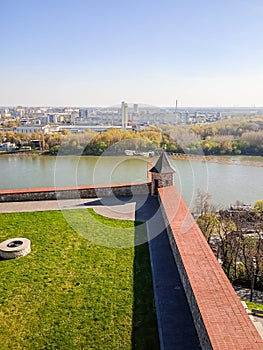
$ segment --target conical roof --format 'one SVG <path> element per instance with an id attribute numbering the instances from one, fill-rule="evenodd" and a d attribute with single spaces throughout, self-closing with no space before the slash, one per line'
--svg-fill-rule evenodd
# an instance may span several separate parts
<path id="1" fill-rule="evenodd" d="M 175 171 L 172 167 L 167 156 L 165 152 L 162 152 L 162 153 L 156 163 L 154 167 L 149 170 L 150 172 L 161 173 L 166 173 L 164 174 L 171 173 L 175 173 Z"/>

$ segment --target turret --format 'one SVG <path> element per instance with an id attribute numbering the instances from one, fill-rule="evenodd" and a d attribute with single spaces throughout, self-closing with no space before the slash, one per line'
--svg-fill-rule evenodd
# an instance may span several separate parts
<path id="1" fill-rule="evenodd" d="M 162 153 L 156 163 L 149 171 L 151 174 L 151 195 L 157 195 L 158 193 L 158 188 L 170 186 L 174 185 L 173 184 L 173 175 L 175 171 L 171 165 L 167 156 L 165 152 L 162 152 Z"/>

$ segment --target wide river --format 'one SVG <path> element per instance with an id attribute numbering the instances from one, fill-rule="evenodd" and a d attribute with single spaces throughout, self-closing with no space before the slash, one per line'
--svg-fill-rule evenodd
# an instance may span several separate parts
<path id="1" fill-rule="evenodd" d="M 0 189 L 19 189 L 24 188 L 68 186 L 132 182 L 147 181 L 147 159 L 139 157 L 92 157 L 62 156 L 58 157 L 44 156 L 33 156 L 1 155 L 0 160 L 1 178 L 0 185 Z M 197 189 L 202 189 L 211 194 L 213 203 L 218 206 L 228 206 L 238 200 L 242 201 L 248 204 L 254 205 L 255 201 L 259 199 L 263 199 L 263 162 L 261 158 L 258 163 L 251 161 L 248 166 L 241 157 L 234 157 L 229 159 L 231 164 L 224 164 L 217 162 L 205 162 L 193 160 L 170 160 L 176 171 L 174 177 L 175 183 L 181 192 L 187 204 L 193 206 Z M 154 164 L 157 158 L 149 160 Z"/>

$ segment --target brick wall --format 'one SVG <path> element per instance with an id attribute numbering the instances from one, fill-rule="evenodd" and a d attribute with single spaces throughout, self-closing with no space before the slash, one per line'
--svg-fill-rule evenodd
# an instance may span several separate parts
<path id="1" fill-rule="evenodd" d="M 126 196 L 146 194 L 150 194 L 150 188 L 151 184 L 146 182 L 132 184 L 131 183 L 110 185 L 90 186 L 69 187 L 49 188 L 42 188 L 15 190 L 4 190 L 0 191 L 0 202 L 30 201 L 49 200 L 63 199 L 82 198 L 92 198 L 110 196 Z"/>
<path id="2" fill-rule="evenodd" d="M 159 198 L 164 218 L 168 227 L 168 234 L 173 252 L 180 274 L 192 313 L 202 349 L 227 350 L 244 350 L 263 349 L 263 341 L 255 328 L 217 260 L 211 250 L 198 226 L 195 222 L 189 210 L 175 186 L 159 188 Z"/>
<path id="3" fill-rule="evenodd" d="M 151 193 L 153 196 L 156 192 L 157 188 L 159 188 L 173 185 L 173 173 L 169 173 L 165 174 L 161 173 L 162 174 L 153 172 L 149 174 L 151 174 Z M 156 183 L 157 180 L 158 186 Z"/>

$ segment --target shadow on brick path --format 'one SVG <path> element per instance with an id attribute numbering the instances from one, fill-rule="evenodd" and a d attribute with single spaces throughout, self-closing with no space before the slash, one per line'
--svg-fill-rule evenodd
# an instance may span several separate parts
<path id="1" fill-rule="evenodd" d="M 167 234 L 157 198 L 155 197 L 149 197 L 142 206 L 139 206 L 135 214 L 136 221 L 146 221 L 149 245 L 155 301 L 160 341 L 160 348 L 167 350 L 173 349 L 178 350 L 191 350 L 200 349 L 199 341 L 193 321 L 191 313 L 181 281 L 179 275 L 170 246 Z"/>

